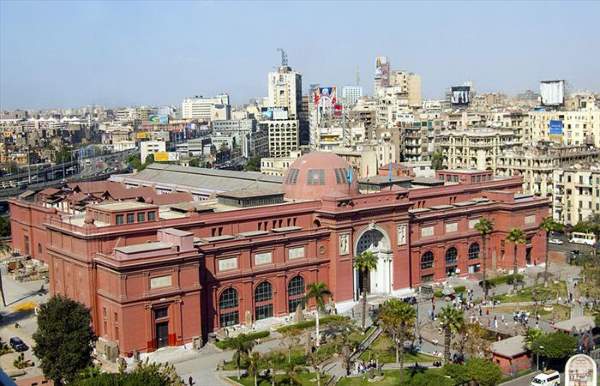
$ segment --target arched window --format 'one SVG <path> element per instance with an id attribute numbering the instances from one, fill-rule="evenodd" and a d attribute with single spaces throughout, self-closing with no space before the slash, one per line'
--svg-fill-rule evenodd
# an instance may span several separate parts
<path id="1" fill-rule="evenodd" d="M 479 258 L 480 248 L 479 244 L 478 243 L 474 243 L 470 245 L 468 252 L 468 258 L 471 259 L 475 259 Z"/>
<path id="2" fill-rule="evenodd" d="M 220 327 L 224 327 L 239 324 L 239 315 L 237 307 L 239 303 L 237 291 L 233 288 L 226 288 L 221 294 L 219 300 Z"/>
<path id="3" fill-rule="evenodd" d="M 255 307 L 255 320 L 259 320 L 271 317 L 273 316 L 272 291 L 272 287 L 270 283 L 265 281 L 259 284 L 256 288 L 254 293 Z"/>
<path id="4" fill-rule="evenodd" d="M 434 256 L 432 252 L 430 251 L 426 251 L 421 257 L 421 268 L 422 270 L 432 268 L 433 266 L 434 260 Z"/>
<path id="5" fill-rule="evenodd" d="M 301 304 L 303 301 L 305 289 L 305 284 L 304 280 L 302 276 L 296 276 L 292 278 L 288 284 L 288 312 L 291 313 L 295 312 L 299 304 Z"/>
<path id="6" fill-rule="evenodd" d="M 457 264 L 457 250 L 455 247 L 451 247 L 446 251 L 445 258 L 446 266 L 452 266 Z"/>

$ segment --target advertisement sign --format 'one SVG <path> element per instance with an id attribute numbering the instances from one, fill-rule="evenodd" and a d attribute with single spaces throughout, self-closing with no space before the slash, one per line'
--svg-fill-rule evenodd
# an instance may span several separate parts
<path id="1" fill-rule="evenodd" d="M 154 153 L 154 160 L 157 162 L 164 162 L 169 161 L 169 156 L 168 152 L 163 151 L 159 151 Z"/>
<path id="2" fill-rule="evenodd" d="M 313 99 L 315 106 L 319 106 L 325 109 L 332 109 L 337 102 L 336 87 L 317 87 L 314 91 Z"/>
<path id="3" fill-rule="evenodd" d="M 375 64 L 375 79 L 380 87 L 388 87 L 389 83 L 390 64 L 387 57 L 383 56 L 378 56 L 380 57 L 376 57 Z"/>
<path id="4" fill-rule="evenodd" d="M 264 120 L 287 120 L 288 118 L 288 111 L 287 107 L 262 107 L 261 110 L 261 114 Z"/>
<path id="5" fill-rule="evenodd" d="M 565 386 L 597 386 L 597 370 L 595 361 L 590 356 L 583 354 L 577 354 L 570 358 L 567 362 L 565 369 Z"/>
<path id="6" fill-rule="evenodd" d="M 149 115 L 149 122 L 151 122 L 153 124 L 168 124 L 168 119 L 169 121 L 168 115 L 160 114 L 162 115 L 154 114 L 153 115 Z"/>
<path id="7" fill-rule="evenodd" d="M 467 106 L 470 102 L 470 86 L 455 86 L 451 88 L 451 104 L 459 106 Z"/>
<path id="8" fill-rule="evenodd" d="M 150 134 L 149 132 L 141 131 L 136 133 L 136 139 L 148 139 L 150 138 Z"/>
<path id="9" fill-rule="evenodd" d="M 551 81 L 544 81 L 540 82 L 540 89 L 541 101 L 542 105 L 549 106 L 556 106 L 564 104 L 564 80 L 553 80 Z"/>
<path id="10" fill-rule="evenodd" d="M 564 125 L 563 127 L 563 122 L 560 120 L 550 120 L 548 124 L 549 130 L 549 134 L 552 135 L 563 135 Z"/>

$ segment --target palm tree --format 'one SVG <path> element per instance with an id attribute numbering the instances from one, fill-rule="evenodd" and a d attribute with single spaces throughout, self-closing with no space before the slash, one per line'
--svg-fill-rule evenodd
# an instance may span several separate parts
<path id="1" fill-rule="evenodd" d="M 241 363 L 243 358 L 248 356 L 254 346 L 255 342 L 247 337 L 245 334 L 241 334 L 233 339 L 231 343 L 231 347 L 235 350 L 234 355 L 234 359 L 236 363 L 237 369 L 237 375 L 238 381 L 240 378 L 240 373 Z"/>
<path id="2" fill-rule="evenodd" d="M 3 306 L 5 307 L 7 306 L 5 298 L 4 289 L 3 291 L 2 272 L 0 267 L 0 292 L 2 299 Z M 9 251 L 10 250 L 10 246 L 6 243 L 2 242 L 0 242 L 0 254 L 4 254 L 4 253 Z"/>
<path id="3" fill-rule="evenodd" d="M 367 293 L 366 285 L 367 275 L 371 270 L 375 270 L 377 267 L 377 258 L 373 252 L 369 251 L 364 251 L 359 255 L 354 258 L 354 268 L 360 272 L 362 284 L 362 329 L 364 330 L 366 327 Z"/>
<path id="4" fill-rule="evenodd" d="M 389 299 L 383 304 L 379 313 L 379 320 L 383 329 L 390 334 L 395 345 L 396 363 L 400 363 L 400 381 L 402 377 L 404 365 L 404 343 L 412 333 L 416 317 L 415 309 L 409 304 L 398 299 Z"/>
<path id="5" fill-rule="evenodd" d="M 487 300 L 488 290 L 488 284 L 486 279 L 487 273 L 487 243 L 489 235 L 493 232 L 493 223 L 486 218 L 481 218 L 475 225 L 475 229 L 478 231 L 482 238 L 483 251 L 482 256 L 482 269 L 484 292 L 484 301 Z"/>
<path id="6" fill-rule="evenodd" d="M 308 285 L 307 290 L 305 296 L 305 301 L 312 299 L 314 299 L 316 304 L 316 346 L 318 350 L 320 344 L 319 327 L 319 319 L 320 313 L 324 308 L 324 302 L 325 298 L 332 295 L 332 293 L 324 282 L 316 282 Z"/>
<path id="7" fill-rule="evenodd" d="M 464 317 L 462 312 L 457 309 L 453 308 L 450 304 L 443 308 L 438 315 L 441 327 L 444 332 L 444 360 L 446 364 L 450 362 L 450 348 L 452 336 L 459 331 L 464 323 Z"/>
<path id="8" fill-rule="evenodd" d="M 248 361 L 248 375 L 253 377 L 254 379 L 254 386 L 258 386 L 257 380 L 258 374 L 260 370 L 259 361 L 260 363 L 261 358 L 259 353 L 257 352 L 252 352 L 250 356 L 249 354 Z"/>
<path id="9" fill-rule="evenodd" d="M 517 274 L 518 270 L 517 257 L 517 252 L 518 244 L 525 244 L 526 240 L 525 237 L 525 233 L 519 228 L 513 228 L 508 235 L 506 239 L 514 244 L 514 248 L 513 253 L 514 251 L 513 262 L 513 292 L 516 293 L 517 287 Z"/>
<path id="10" fill-rule="evenodd" d="M 540 225 L 541 228 L 545 231 L 546 235 L 546 252 L 545 256 L 544 279 L 544 287 L 547 287 L 548 270 L 549 262 L 548 256 L 549 252 L 549 239 L 551 232 L 556 231 L 562 230 L 563 225 L 557 222 L 550 216 L 544 218 Z"/>

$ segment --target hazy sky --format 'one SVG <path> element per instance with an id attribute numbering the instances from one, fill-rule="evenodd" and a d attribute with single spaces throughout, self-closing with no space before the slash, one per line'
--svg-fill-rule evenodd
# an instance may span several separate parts
<path id="1" fill-rule="evenodd" d="M 290 65 L 303 74 L 303 84 L 337 85 L 354 84 L 356 67 L 360 68 L 360 83 L 371 94 L 375 55 L 388 55 L 393 69 L 404 69 L 421 74 L 424 97 L 439 98 L 448 86 L 472 80 L 478 91 L 499 91 L 514 93 L 527 89 L 537 89 L 539 79 L 566 79 L 572 89 L 600 90 L 600 2 L 448 2 L 324 2 L 318 1 L 296 2 L 227 2 L 93 1 L 37 2 L 0 0 L 0 109 L 70 107 L 94 104 L 113 106 L 131 104 L 179 104 L 184 97 L 228 92 L 234 103 L 245 103 L 249 98 L 267 95 L 267 73 L 281 62 L 277 47 L 287 50 Z"/>

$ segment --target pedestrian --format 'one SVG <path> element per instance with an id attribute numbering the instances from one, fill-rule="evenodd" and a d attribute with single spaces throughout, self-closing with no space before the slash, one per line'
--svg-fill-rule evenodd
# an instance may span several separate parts
<path id="1" fill-rule="evenodd" d="M 194 384 L 194 382 L 192 376 L 189 376 L 188 380 L 188 384 L 189 386 L 193 386 Z"/>

